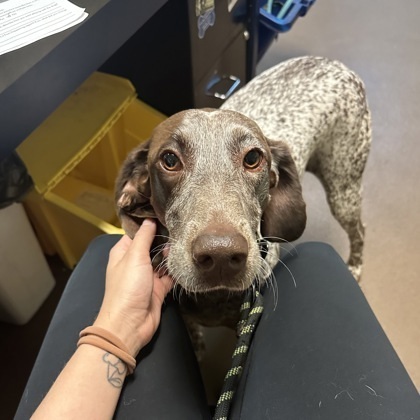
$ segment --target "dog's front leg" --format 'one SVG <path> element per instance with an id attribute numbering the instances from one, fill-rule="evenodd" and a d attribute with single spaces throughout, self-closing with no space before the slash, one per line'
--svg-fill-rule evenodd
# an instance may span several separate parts
<path id="1" fill-rule="evenodd" d="M 184 316 L 184 321 L 187 327 L 193 347 L 195 353 L 198 361 L 201 362 L 204 357 L 206 349 L 203 327 L 194 320 L 187 316 Z"/>

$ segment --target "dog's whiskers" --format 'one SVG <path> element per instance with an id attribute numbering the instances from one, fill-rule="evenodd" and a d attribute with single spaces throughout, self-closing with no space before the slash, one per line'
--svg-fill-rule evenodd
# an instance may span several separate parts
<path id="1" fill-rule="evenodd" d="M 278 300 L 278 288 L 273 271 L 271 267 L 264 258 L 260 256 L 259 265 L 260 270 L 256 277 L 256 279 L 260 287 L 263 284 L 267 284 L 268 287 L 272 287 L 273 291 L 274 305 L 274 309 L 276 308 Z"/>
<path id="2" fill-rule="evenodd" d="M 285 251 L 291 255 L 293 255 L 294 254 L 290 251 L 293 250 L 298 256 L 298 252 L 296 248 L 291 242 L 284 239 L 280 237 L 270 236 L 266 236 L 262 237 L 258 240 L 261 242 L 265 241 L 265 243 L 270 242 L 276 242 L 280 243 L 281 242 L 286 244 L 291 247 L 291 250 L 280 245 L 280 248 Z"/>
<path id="3" fill-rule="evenodd" d="M 151 260 L 152 265 L 154 265 L 155 261 L 162 256 L 163 256 L 161 261 L 158 264 L 156 268 L 162 268 L 161 265 L 164 260 L 166 264 L 166 262 L 167 258 L 163 255 L 163 252 L 165 248 L 165 246 L 159 245 L 161 246 L 154 247 L 151 251 L 152 255 L 154 252 L 154 254 Z"/>
<path id="4" fill-rule="evenodd" d="M 160 234 L 156 234 L 155 237 L 164 238 L 162 239 L 167 239 L 168 242 L 172 242 L 173 240 L 174 239 L 169 236 Z"/>
<path id="5" fill-rule="evenodd" d="M 167 259 L 168 258 L 164 257 L 161 262 L 157 265 L 156 269 L 162 276 L 168 274 Z"/>
<path id="6" fill-rule="evenodd" d="M 276 279 L 275 281 L 275 276 L 271 266 L 264 257 L 264 255 L 273 257 L 272 262 L 278 262 L 282 264 L 289 273 L 293 281 L 294 287 L 297 288 L 297 283 L 295 278 L 293 274 L 286 264 L 281 260 L 275 252 L 270 251 L 270 249 L 267 249 L 267 245 L 271 242 L 270 239 L 280 240 L 287 243 L 292 247 L 291 250 L 280 246 L 280 250 L 286 251 L 290 255 L 297 255 L 297 251 L 295 247 L 290 242 L 278 237 L 261 237 L 257 240 L 257 244 L 260 251 L 260 264 L 259 272 L 256 279 L 259 284 L 267 283 L 268 286 L 273 287 L 274 303 L 275 304 L 274 308 L 276 308 L 278 300 L 278 287 Z"/>
<path id="7" fill-rule="evenodd" d="M 152 253 L 156 253 L 156 255 L 160 253 L 162 253 L 166 246 L 166 244 L 161 244 L 159 245 L 158 245 L 154 247 L 149 251 Z"/>
<path id="8" fill-rule="evenodd" d="M 287 266 L 280 258 L 276 258 L 277 261 L 282 264 L 289 273 L 292 278 L 295 288 L 297 288 L 297 285 L 296 280 L 292 272 L 291 271 Z M 269 251 L 268 250 L 265 254 L 274 256 L 274 254 Z"/>
<path id="9" fill-rule="evenodd" d="M 184 288 L 180 286 L 180 276 L 175 273 L 171 273 L 171 277 L 172 277 L 174 283 L 172 291 L 173 299 L 179 301 L 182 297 L 182 295 L 185 290 Z"/>
<path id="10" fill-rule="evenodd" d="M 295 278 L 292 272 L 291 271 L 283 261 L 279 259 L 279 261 L 285 268 L 289 273 L 292 278 L 295 288 L 297 288 L 297 283 Z"/>

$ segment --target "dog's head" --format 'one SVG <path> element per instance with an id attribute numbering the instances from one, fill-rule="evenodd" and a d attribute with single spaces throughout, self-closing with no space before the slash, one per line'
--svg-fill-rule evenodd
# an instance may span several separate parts
<path id="1" fill-rule="evenodd" d="M 118 213 L 127 234 L 132 237 L 145 217 L 158 218 L 159 227 L 157 239 L 158 243 L 170 242 L 170 249 L 165 261 L 166 267 L 176 282 L 188 292 L 205 292 L 224 288 L 233 291 L 246 290 L 255 279 L 264 280 L 267 270 L 260 255 L 259 240 L 265 238 L 270 241 L 293 241 L 303 233 L 306 221 L 305 205 L 296 168 L 287 146 L 279 141 L 275 142 L 267 140 L 254 122 L 240 113 L 224 110 L 187 110 L 179 113 L 162 122 L 153 132 L 151 139 L 131 152 L 123 165 L 116 184 L 116 198 Z"/>

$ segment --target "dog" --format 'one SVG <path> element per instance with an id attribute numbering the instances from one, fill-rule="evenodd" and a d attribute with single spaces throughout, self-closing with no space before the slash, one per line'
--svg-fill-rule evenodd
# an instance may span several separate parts
<path id="1" fill-rule="evenodd" d="M 362 175 L 368 155 L 371 137 L 370 116 L 363 83 L 358 76 L 339 62 L 319 57 L 302 57 L 284 62 L 262 73 L 237 92 L 218 109 L 185 110 L 172 116 L 156 127 L 150 139 L 131 152 L 124 163 L 116 183 L 116 206 L 123 228 L 132 238 L 144 217 L 155 217 L 158 221 L 154 261 L 159 268 L 164 267 L 173 278 L 180 293 L 181 307 L 188 324 L 197 322 L 207 326 L 224 325 L 235 328 L 244 291 L 252 287 L 258 288 L 270 280 L 271 270 L 278 261 L 281 243 L 294 241 L 303 233 L 306 222 L 306 212 L 300 180 L 305 170 L 313 172 L 324 186 L 332 213 L 348 234 L 351 248 L 348 266 L 356 278 L 360 278 L 363 259 L 364 227 L 361 218 Z M 169 244 L 169 254 L 162 258 L 164 245 Z"/>
<path id="2" fill-rule="evenodd" d="M 362 207 L 362 177 L 370 150 L 371 140 L 371 115 L 367 101 L 364 83 L 355 73 L 339 62 L 320 57 L 303 57 L 286 61 L 266 71 L 254 79 L 223 104 L 222 108 L 241 112 L 258 123 L 267 138 L 282 140 L 288 145 L 297 168 L 300 179 L 306 169 L 319 179 L 325 190 L 328 203 L 333 215 L 347 234 L 350 242 L 350 255 L 348 261 L 348 266 L 356 280 L 360 281 L 363 267 L 363 254 L 365 230 L 361 215 Z"/>

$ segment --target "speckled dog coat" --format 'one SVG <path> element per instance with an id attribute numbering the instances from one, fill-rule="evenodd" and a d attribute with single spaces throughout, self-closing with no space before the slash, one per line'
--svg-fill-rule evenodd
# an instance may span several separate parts
<path id="1" fill-rule="evenodd" d="M 170 242 L 169 254 L 160 261 L 160 268 L 165 268 L 174 279 L 184 317 L 190 326 L 196 347 L 200 351 L 200 333 L 194 333 L 196 323 L 209 326 L 224 325 L 235 328 L 245 290 L 272 283 L 271 270 L 278 261 L 280 250 L 279 241 L 293 241 L 301 235 L 307 221 L 300 180 L 305 170 L 313 172 L 323 183 L 332 213 L 348 234 L 350 241 L 349 268 L 357 279 L 361 276 L 364 229 L 361 219 L 362 176 L 369 151 L 371 137 L 370 116 L 362 81 L 341 63 L 323 58 L 303 57 L 284 62 L 262 73 L 226 101 L 220 109 L 186 110 L 172 116 L 156 127 L 150 139 L 140 145 L 128 155 L 117 180 L 116 203 L 123 227 L 130 236 L 134 235 L 144 217 L 155 217 L 158 222 L 158 256 L 162 257 L 163 242 Z M 268 249 L 260 248 L 262 240 Z"/>
<path id="2" fill-rule="evenodd" d="M 282 140 L 289 146 L 300 176 L 307 170 L 316 175 L 325 189 L 331 212 L 347 233 L 350 241 L 350 254 L 348 265 L 356 279 L 360 279 L 363 260 L 364 228 L 361 218 L 361 206 L 362 176 L 369 152 L 371 140 L 371 121 L 363 83 L 358 76 L 339 62 L 319 57 L 303 57 L 286 61 L 267 70 L 255 78 L 225 102 L 221 108 L 240 112 L 257 122 L 266 137 L 275 140 Z"/>

